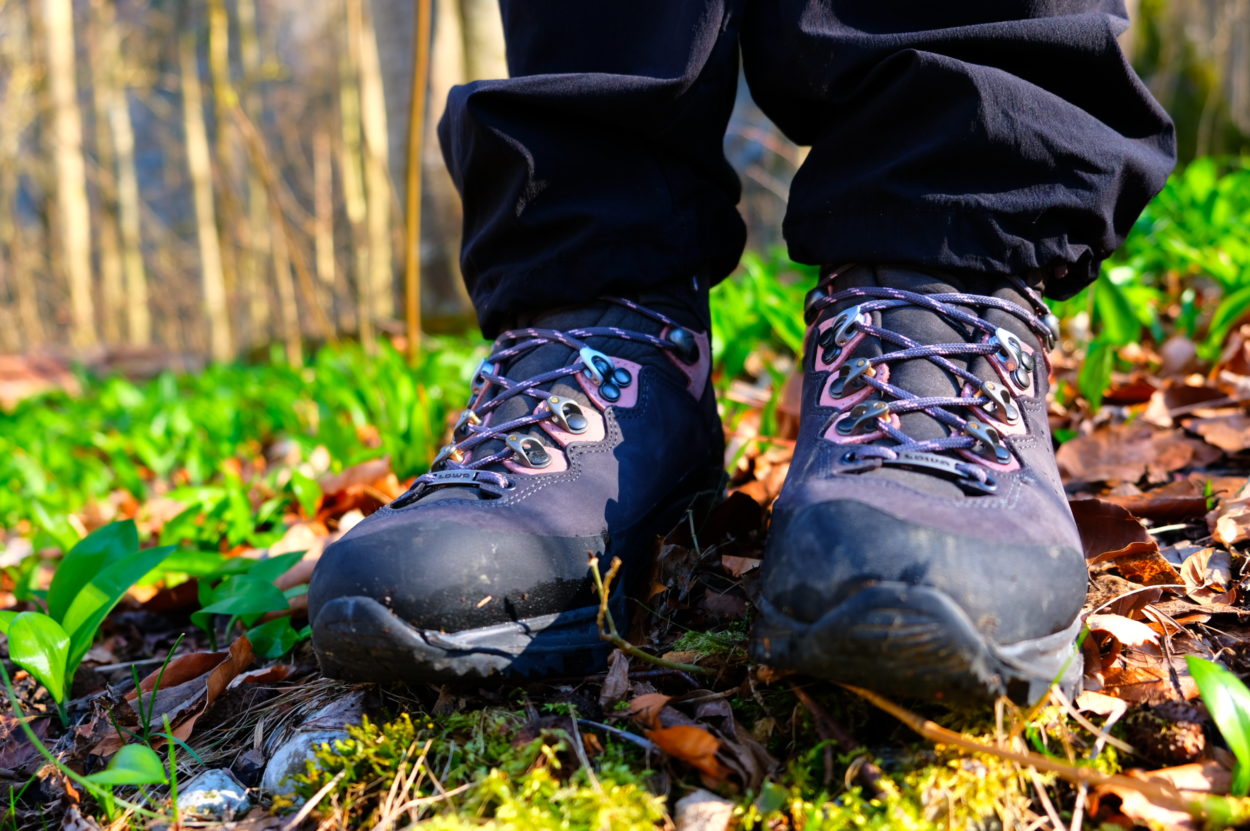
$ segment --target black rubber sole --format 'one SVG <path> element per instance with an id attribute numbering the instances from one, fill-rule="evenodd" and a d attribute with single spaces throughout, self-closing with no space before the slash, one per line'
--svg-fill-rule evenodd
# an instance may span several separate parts
<path id="1" fill-rule="evenodd" d="M 995 644 L 977 630 L 966 613 L 944 593 L 929 587 L 887 582 L 867 586 L 811 624 L 789 618 L 761 597 L 750 647 L 752 657 L 762 663 L 902 698 L 978 706 L 1005 695 L 1019 703 L 1034 703 L 1055 683 L 1070 696 L 1075 696 L 1082 678 L 1082 658 L 1074 643 L 1081 626 L 1079 617 L 1068 629 L 1040 638 L 1009 645 Z"/>
<path id="2" fill-rule="evenodd" d="M 376 600 L 366 597 L 341 597 L 327 603 L 318 614 L 316 648 L 323 673 L 338 678 L 383 681 L 466 682 L 498 677 L 519 679 L 584 674 L 596 671 L 606 660 L 611 647 L 599 637 L 595 619 L 597 608 L 590 606 L 565 612 L 452 633 L 423 630 L 408 624 Z"/>
<path id="3" fill-rule="evenodd" d="M 345 596 L 328 601 L 318 612 L 313 625 L 313 643 L 323 674 L 349 680 L 453 683 L 500 679 L 524 679 L 586 675 L 603 669 L 612 647 L 599 636 L 596 605 L 448 633 L 414 626 L 371 597 Z M 702 516 L 724 497 L 724 475 L 717 470 L 715 483 L 693 491 L 694 495 L 669 504 L 647 527 L 669 530 L 689 511 Z M 619 629 L 627 628 L 626 580 L 619 580 L 612 585 L 609 608 Z M 618 539 L 610 540 L 606 551 L 599 553 L 604 568 L 621 549 L 632 547 Z M 632 583 L 648 572 L 648 567 L 633 569 Z M 654 533 L 641 537 L 653 542 Z M 690 489 L 678 487 L 680 492 L 691 493 Z"/>

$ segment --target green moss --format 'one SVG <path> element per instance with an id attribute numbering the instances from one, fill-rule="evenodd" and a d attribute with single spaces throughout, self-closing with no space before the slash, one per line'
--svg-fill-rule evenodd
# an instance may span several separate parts
<path id="1" fill-rule="evenodd" d="M 748 639 L 747 632 L 736 629 L 722 631 L 686 631 L 672 646 L 673 651 L 694 652 L 703 655 L 738 655 L 745 656 L 745 644 Z"/>
<path id="2" fill-rule="evenodd" d="M 436 829 L 503 827 L 514 829 L 627 829 L 653 826 L 665 816 L 663 799 L 648 792 L 645 783 L 650 771 L 631 749 L 609 742 L 594 761 L 594 772 L 579 765 L 567 732 L 549 728 L 530 741 L 516 739 L 525 720 L 519 712 L 485 710 L 438 719 L 408 712 L 382 724 L 365 719 L 360 726 L 348 727 L 349 738 L 320 748 L 304 773 L 294 777 L 295 794 L 307 800 L 329 783 L 334 783 L 314 812 L 349 827 L 369 827 L 383 820 L 386 810 L 414 799 L 427 800 L 417 811 L 423 824 Z M 397 799 L 390 796 L 395 779 L 411 778 L 412 786 Z M 452 797 L 440 795 L 460 788 Z"/>

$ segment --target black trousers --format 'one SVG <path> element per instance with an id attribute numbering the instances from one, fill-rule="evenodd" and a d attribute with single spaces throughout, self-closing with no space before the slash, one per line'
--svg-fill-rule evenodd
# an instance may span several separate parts
<path id="1" fill-rule="evenodd" d="M 491 336 L 518 312 L 585 301 L 605 293 L 628 293 L 703 273 L 718 280 L 734 268 L 744 246 L 744 226 L 735 208 L 741 185 L 723 156 L 723 137 L 735 96 L 739 55 L 755 102 L 789 137 L 812 148 L 793 181 L 783 230 L 792 258 L 805 263 L 885 262 L 989 273 L 1046 272 L 1048 295 L 1067 297 L 1092 280 L 1174 165 L 1173 125 L 1127 64 L 1115 38 L 1127 23 L 1119 0 L 501 0 L 511 78 L 454 87 L 438 130 L 445 158 L 464 202 L 463 272 L 485 333 Z"/>

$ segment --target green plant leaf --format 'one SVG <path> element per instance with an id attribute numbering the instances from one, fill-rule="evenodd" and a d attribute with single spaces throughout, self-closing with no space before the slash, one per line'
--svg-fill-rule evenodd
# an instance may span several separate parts
<path id="1" fill-rule="evenodd" d="M 1230 791 L 1234 796 L 1245 796 L 1250 790 L 1250 691 L 1237 676 L 1215 663 L 1190 654 L 1186 660 L 1191 675 L 1212 718 L 1236 759 Z"/>
<path id="2" fill-rule="evenodd" d="M 112 786 L 156 784 L 167 783 L 168 775 L 160 758 L 151 748 L 140 744 L 130 744 L 122 747 L 116 754 L 104 770 L 87 776 L 87 780 L 97 785 Z"/>
<path id="3" fill-rule="evenodd" d="M 67 611 L 80 591 L 91 582 L 93 577 L 110 564 L 137 551 L 139 547 L 138 531 L 133 519 L 105 525 L 81 540 L 64 556 L 57 567 L 49 588 L 48 599 L 48 612 L 51 617 L 63 622 Z"/>
<path id="4" fill-rule="evenodd" d="M 1103 276 L 1094 286 L 1095 333 L 1098 338 L 1117 346 L 1121 346 L 1138 341 L 1142 326 L 1121 282 L 1126 282 L 1132 279 L 1141 279 L 1130 269 L 1120 267 Z"/>
<path id="5" fill-rule="evenodd" d="M 8 634 L 10 658 L 28 672 L 46 688 L 59 705 L 64 699 L 70 639 L 60 624 L 50 617 L 40 612 L 22 612 L 9 623 Z"/>
<path id="6" fill-rule="evenodd" d="M 315 516 L 322 493 L 320 486 L 315 480 L 295 469 L 291 474 L 290 487 L 298 502 L 304 515 L 311 518 Z"/>
<path id="7" fill-rule="evenodd" d="M 12 621 L 19 613 L 15 611 L 5 610 L 0 610 L 0 635 L 7 634 L 10 625 Z"/>
<path id="8" fill-rule="evenodd" d="M 172 546 L 135 551 L 128 556 L 116 559 L 97 572 L 73 599 L 65 613 L 62 622 L 72 641 L 68 667 L 71 676 L 90 647 L 102 621 L 132 586 L 158 565 L 174 550 Z"/>
<path id="9" fill-rule="evenodd" d="M 271 583 L 275 581 L 303 558 L 307 552 L 302 550 L 252 561 L 255 563 L 248 569 L 247 577 L 265 581 Z"/>
<path id="10" fill-rule="evenodd" d="M 1091 409 L 1095 411 L 1100 408 L 1103 396 L 1110 383 L 1116 349 L 1114 345 L 1100 339 L 1096 339 L 1089 344 L 1084 360 L 1078 372 L 1077 387 L 1086 399 Z"/>
<path id="11" fill-rule="evenodd" d="M 268 659 L 276 659 L 287 653 L 302 639 L 301 633 L 292 626 L 289 617 L 279 617 L 253 627 L 246 633 L 256 655 Z"/>
<path id="12" fill-rule="evenodd" d="M 216 614 L 245 617 L 289 608 L 289 604 L 283 593 L 271 581 L 258 579 L 249 574 L 231 579 L 225 582 L 212 593 L 212 602 L 191 616 L 193 622 L 202 628 L 206 628 L 211 615 Z"/>

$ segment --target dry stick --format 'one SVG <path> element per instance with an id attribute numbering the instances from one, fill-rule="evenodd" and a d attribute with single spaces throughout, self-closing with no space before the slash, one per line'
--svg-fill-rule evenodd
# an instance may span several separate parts
<path id="1" fill-rule="evenodd" d="M 605 579 L 598 570 L 598 556 L 590 555 L 589 566 L 600 600 L 596 621 L 600 638 L 608 642 L 626 654 L 665 668 L 705 676 L 711 676 L 715 674 L 712 670 L 697 665 L 670 661 L 651 654 L 633 645 L 619 635 L 613 618 L 608 609 L 609 589 L 621 566 L 621 559 L 614 556 Z"/>
<path id="2" fill-rule="evenodd" d="M 343 779 L 348 771 L 344 770 L 338 773 L 309 799 L 300 809 L 291 820 L 282 827 L 282 831 L 294 831 L 312 812 L 326 795 Z"/>
<path id="3" fill-rule="evenodd" d="M 859 742 L 800 686 L 790 681 L 790 689 L 812 715 L 817 732 L 823 740 L 835 742 L 845 754 L 864 749 L 863 745 Z M 878 766 L 866 758 L 856 769 L 856 777 L 872 799 L 884 799 L 885 793 L 879 784 L 884 774 Z"/>
<path id="4" fill-rule="evenodd" d="M 1174 786 L 1117 774 L 1105 774 L 1094 769 L 1060 762 L 1030 751 L 1015 751 L 976 741 L 939 725 L 869 690 L 843 684 L 842 686 L 894 717 L 927 740 L 973 752 L 989 754 L 1022 765 L 1054 773 L 1073 784 L 1090 784 L 1117 787 L 1137 791 L 1159 806 L 1192 814 L 1201 810 L 1201 804 L 1195 800 L 1187 799 Z"/>
<path id="5" fill-rule="evenodd" d="M 596 792 L 602 793 L 602 787 L 590 764 L 581 735 L 576 718 L 571 718 L 570 722 L 572 729 L 574 750 L 579 762 L 586 771 L 593 787 Z"/>
<path id="6" fill-rule="evenodd" d="M 422 148 L 425 126 L 425 114 L 429 75 L 431 28 L 431 0 L 418 0 L 414 35 L 415 45 L 412 73 L 412 84 L 407 143 L 405 254 L 405 307 L 408 355 L 410 363 L 415 365 L 420 355 L 421 343 L 421 236 Z"/>

